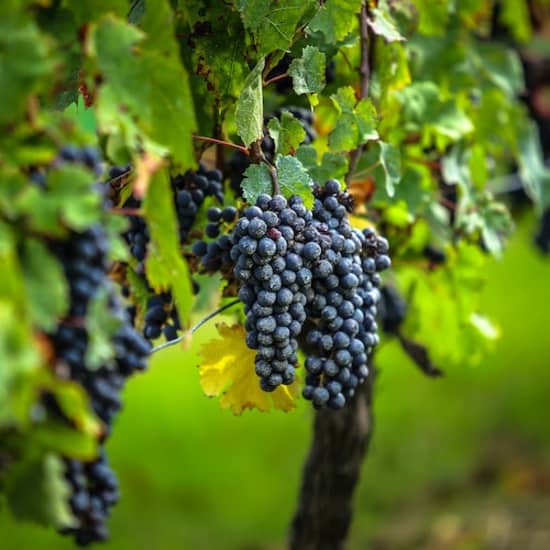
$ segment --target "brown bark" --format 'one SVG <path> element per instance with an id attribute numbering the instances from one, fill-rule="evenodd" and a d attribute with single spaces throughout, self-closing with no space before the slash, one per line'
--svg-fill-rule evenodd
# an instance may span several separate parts
<path id="1" fill-rule="evenodd" d="M 353 513 L 353 494 L 359 478 L 362 463 L 365 456 L 372 431 L 372 387 L 374 375 L 372 371 L 367 381 L 361 386 L 347 405 L 341 410 L 320 410 L 315 415 L 313 440 L 304 468 L 301 490 L 297 509 L 291 527 L 289 546 L 291 550 L 340 550 L 344 547 Z"/>

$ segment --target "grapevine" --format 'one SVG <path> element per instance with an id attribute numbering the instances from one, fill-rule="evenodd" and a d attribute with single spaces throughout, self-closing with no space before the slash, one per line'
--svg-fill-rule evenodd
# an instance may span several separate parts
<path id="1" fill-rule="evenodd" d="M 123 406 L 122 392 L 136 373 L 146 374 L 151 356 L 172 347 L 180 368 L 189 368 L 188 348 L 202 326 L 206 343 L 195 354 L 201 391 L 238 415 L 249 409 L 290 411 L 305 402 L 314 420 L 314 436 L 290 543 L 291 548 L 342 548 L 351 519 L 351 499 L 371 431 L 371 404 L 381 345 L 392 341 L 428 376 L 481 361 L 498 333 L 479 302 L 488 258 L 502 256 L 516 216 L 531 200 L 540 220 L 533 242 L 546 256 L 550 248 L 549 171 L 537 132 L 545 126 L 536 97 L 524 93 L 519 54 L 531 27 L 487 1 L 455 2 L 328 0 L 281 3 L 84 0 L 80 2 L 15 2 L 0 8 L 1 24 L 0 256 L 4 278 L 0 296 L 0 494 L 17 518 L 49 525 L 83 546 L 109 539 L 109 516 L 124 490 L 111 466 L 106 441 L 118 437 L 115 420 Z M 438 333 L 441 326 L 460 337 L 462 347 L 452 350 Z M 37 494 L 29 495 L 27 489 L 36 479 Z"/>

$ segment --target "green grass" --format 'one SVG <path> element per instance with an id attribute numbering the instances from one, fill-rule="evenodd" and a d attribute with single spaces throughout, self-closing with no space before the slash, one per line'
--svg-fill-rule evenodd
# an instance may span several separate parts
<path id="1" fill-rule="evenodd" d="M 356 513 L 351 532 L 350 549 L 364 549 L 373 546 L 373 537 L 386 537 L 395 526 L 413 524 L 413 532 L 432 529 L 437 515 L 467 508 L 485 514 L 488 495 L 470 486 L 473 473 L 493 455 L 503 462 L 522 456 L 541 464 L 549 464 L 550 446 L 548 439 L 550 380 L 548 321 L 550 266 L 529 246 L 530 224 L 523 224 L 503 261 L 490 265 L 490 282 L 484 295 L 485 310 L 498 320 L 503 335 L 494 352 L 480 368 L 448 369 L 443 379 L 426 379 L 392 342 L 383 348 L 378 357 L 380 373 L 376 387 L 376 431 L 356 496 Z M 201 329 L 191 351 L 169 350 L 154 360 L 148 373 L 131 381 L 125 394 L 126 405 L 107 448 L 121 480 L 123 497 L 110 522 L 112 537 L 105 550 L 270 549 L 283 548 L 299 485 L 300 472 L 310 438 L 311 411 L 303 403 L 295 413 L 246 413 L 236 418 L 199 392 L 195 350 L 210 335 L 211 328 Z M 14 522 L 5 511 L 0 516 L 1 549 L 63 550 L 74 547 L 70 541 L 42 528 Z M 497 486 L 496 503 L 511 496 L 499 495 Z M 468 548 L 485 548 L 474 541 Z"/>

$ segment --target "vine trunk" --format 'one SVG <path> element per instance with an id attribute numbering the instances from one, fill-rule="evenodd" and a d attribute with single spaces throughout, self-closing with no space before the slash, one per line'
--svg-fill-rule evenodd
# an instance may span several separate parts
<path id="1" fill-rule="evenodd" d="M 344 547 L 353 513 L 353 494 L 359 479 L 361 467 L 367 451 L 373 428 L 372 402 L 374 374 L 371 370 L 371 374 L 363 385 L 359 387 L 355 395 L 346 407 L 338 411 L 326 410 L 317 411 L 314 419 L 313 440 L 304 467 L 301 489 L 296 512 L 291 524 L 289 545 L 291 550 L 338 550 Z"/>

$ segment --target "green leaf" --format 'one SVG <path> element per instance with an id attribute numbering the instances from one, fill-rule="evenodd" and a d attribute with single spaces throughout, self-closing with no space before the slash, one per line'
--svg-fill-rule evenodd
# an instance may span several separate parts
<path id="1" fill-rule="evenodd" d="M 362 0 L 326 0 L 318 12 L 309 24 L 308 29 L 314 32 L 322 32 L 328 43 L 334 44 L 343 39 L 357 28 L 357 16 L 361 9 Z"/>
<path id="2" fill-rule="evenodd" d="M 475 48 L 475 54 L 479 57 L 475 58 L 476 69 L 497 87 L 504 91 L 507 96 L 514 99 L 524 91 L 524 76 L 520 58 L 517 52 L 510 48 L 505 48 L 502 44 L 480 43 L 476 43 Z"/>
<path id="3" fill-rule="evenodd" d="M 372 201 L 374 206 L 382 210 L 391 207 L 392 204 L 402 203 L 406 204 L 407 210 L 414 220 L 422 216 L 429 218 L 429 207 L 434 201 L 434 194 L 431 190 L 431 175 L 425 167 L 412 167 L 409 165 L 405 165 L 399 183 L 396 187 L 393 196 L 389 197 L 385 186 L 376 186 L 375 194 Z M 358 172 L 368 174 L 369 166 L 365 166 L 366 160 L 364 155 L 358 165 Z M 448 215 L 442 222 L 444 227 L 448 227 Z M 445 209 L 443 213 L 448 213 Z"/>
<path id="4" fill-rule="evenodd" d="M 263 164 L 253 164 L 248 167 L 244 173 L 244 177 L 241 183 L 241 187 L 243 191 L 243 196 L 249 204 L 254 204 L 260 194 L 264 193 L 269 195 L 273 195 L 273 181 L 269 170 L 266 165 L 262 163 Z"/>
<path id="5" fill-rule="evenodd" d="M 176 302 L 178 312 L 183 323 L 187 323 L 192 306 L 192 288 L 187 266 L 182 257 L 179 246 L 179 233 L 169 178 L 166 170 L 159 170 L 152 176 L 143 205 L 144 210 L 151 238 L 146 259 L 146 268 L 148 280 L 152 288 L 159 292 L 166 291 L 171 288 Z"/>
<path id="6" fill-rule="evenodd" d="M 519 172 L 526 191 L 529 196 L 539 208 L 550 204 L 550 169 L 544 163 L 542 151 L 540 143 L 538 131 L 534 123 L 531 122 L 527 125 L 519 139 L 519 154 L 518 158 L 519 166 Z"/>
<path id="7" fill-rule="evenodd" d="M 160 54 L 149 52 L 143 56 L 143 65 L 144 77 L 150 79 L 151 83 L 150 94 L 147 99 L 147 104 L 151 109 L 150 117 L 142 122 L 142 131 L 147 133 L 153 141 L 166 147 L 171 153 L 175 161 L 182 166 L 187 168 L 195 165 L 192 135 L 196 127 L 192 98 L 189 85 L 189 79 L 187 73 L 178 60 L 166 58 Z"/>
<path id="8" fill-rule="evenodd" d="M 116 15 L 123 18 L 127 15 L 129 8 L 127 0 L 66 0 L 65 4 L 74 14 L 79 25 L 87 24 L 107 14 Z"/>
<path id="9" fill-rule="evenodd" d="M 440 90 L 434 82 L 415 82 L 396 94 L 402 105 L 405 129 L 410 132 L 421 132 L 424 136 L 424 140 L 428 142 L 435 141 L 440 149 L 444 148 L 448 141 L 456 141 L 472 132 L 474 128 L 472 122 L 465 112 L 459 107 L 454 99 L 445 100 L 441 98 Z"/>
<path id="10" fill-rule="evenodd" d="M 283 4 L 278 0 L 238 0 L 237 5 L 242 17 L 245 27 L 253 33 L 260 56 L 275 50 L 287 50 L 292 42 L 296 31 L 305 16 L 316 4 L 315 0 L 286 0 Z"/>
<path id="11" fill-rule="evenodd" d="M 479 313 L 480 294 L 486 278 L 486 270 L 487 256 L 475 245 L 462 242 L 455 248 L 446 248 L 447 260 L 445 265 L 429 273 L 417 268 L 403 268 L 397 273 L 403 295 L 408 296 L 409 304 L 408 312 L 403 328 L 404 335 L 426 346 L 434 363 L 444 368 L 453 366 L 460 367 L 479 365 L 492 344 L 497 333 L 488 320 Z M 446 334 L 444 339 L 432 337 L 436 333 Z M 461 345 L 449 346 L 450 342 L 461 342 Z"/>
<path id="12" fill-rule="evenodd" d="M 340 113 L 334 128 L 329 135 L 328 142 L 330 148 L 332 152 L 349 151 L 354 149 L 359 145 L 378 138 L 378 132 L 376 131 L 377 119 L 376 110 L 370 99 L 362 99 L 356 104 L 355 94 L 352 87 L 348 86 L 339 89 L 336 94 L 331 95 L 332 101 Z"/>
<path id="13" fill-rule="evenodd" d="M 250 70 L 248 63 L 249 59 L 250 38 L 243 25 L 239 12 L 228 8 L 224 2 L 209 2 L 206 10 L 203 2 L 186 2 L 179 2 L 178 8 L 183 14 L 184 19 L 189 23 L 190 29 L 189 39 L 193 44 L 192 51 L 186 50 L 186 64 L 190 74 L 197 74 L 192 80 L 195 95 L 219 101 L 221 107 L 233 107 L 235 101 L 243 87 L 244 81 Z M 197 107 L 201 107 L 201 102 L 196 102 Z"/>
<path id="14" fill-rule="evenodd" d="M 161 50 L 137 48 L 138 43 L 144 41 L 145 35 L 132 26 L 112 18 L 104 18 L 93 31 L 93 50 L 103 78 L 96 106 L 97 117 L 100 131 L 112 135 L 121 134 L 130 149 L 148 149 L 156 154 L 171 153 L 176 163 L 188 167 L 195 164 L 191 134 L 196 126 L 188 75 L 176 55 L 166 55 L 166 47 Z M 176 40 L 166 33 L 163 38 L 168 41 Z"/>
<path id="15" fill-rule="evenodd" d="M 79 431 L 68 425 L 66 421 L 48 419 L 33 428 L 31 437 L 34 442 L 45 450 L 53 450 L 63 455 L 77 458 L 83 460 L 89 460 L 94 459 L 97 455 L 98 443 L 95 437 Z"/>
<path id="16" fill-rule="evenodd" d="M 446 1 L 420 0 L 411 0 L 416 7 L 419 19 L 418 29 L 419 33 L 427 35 L 443 35 L 446 31 L 447 25 L 451 11 L 454 9 L 454 4 Z"/>
<path id="17" fill-rule="evenodd" d="M 487 250 L 495 256 L 500 256 L 503 250 L 505 242 L 513 230 L 513 223 L 509 212 L 505 205 L 496 201 L 489 192 L 479 191 L 469 185 L 460 184 L 460 198 L 456 212 L 455 225 L 467 234 L 476 239 L 480 236 Z"/>
<path id="18" fill-rule="evenodd" d="M 401 178 L 401 159 L 399 149 L 392 145 L 384 142 L 379 141 L 372 144 L 365 154 L 365 163 L 370 167 L 368 171 L 371 172 L 376 182 L 376 187 L 383 186 L 388 196 L 391 197 L 395 194 L 395 187 L 399 182 Z"/>
<path id="19" fill-rule="evenodd" d="M 321 92 L 325 85 L 325 72 L 326 56 L 315 47 L 311 46 L 306 46 L 302 51 L 302 56 L 293 60 L 290 65 L 288 72 L 293 81 L 293 88 L 296 94 L 317 93 Z"/>
<path id="20" fill-rule="evenodd" d="M 313 205 L 313 181 L 305 168 L 297 158 L 289 155 L 283 156 L 279 155 L 276 159 L 275 164 L 277 171 L 277 175 L 281 194 L 287 198 L 298 194 L 303 200 L 306 207 L 310 209 Z"/>
<path id="21" fill-rule="evenodd" d="M 481 229 L 481 233 L 483 241 L 489 252 L 494 255 L 499 256 L 502 252 L 506 241 L 513 231 L 514 225 L 510 213 L 504 204 L 496 202 L 491 202 L 481 210 L 483 223 Z"/>
<path id="22" fill-rule="evenodd" d="M 70 491 L 63 478 L 64 468 L 60 458 L 52 454 L 37 457 L 31 455 L 26 457 L 10 469 L 5 488 L 6 495 L 10 510 L 18 521 L 30 521 L 44 525 L 65 526 L 72 524 L 72 515 L 68 506 Z"/>
<path id="23" fill-rule="evenodd" d="M 395 21 L 390 11 L 389 7 L 385 1 L 380 1 L 377 7 L 371 9 L 372 17 L 367 18 L 368 24 L 374 33 L 375 34 L 382 37 L 386 42 L 402 41 L 406 39 L 400 34 Z"/>
<path id="24" fill-rule="evenodd" d="M 501 8 L 498 12 L 502 23 L 509 28 L 514 38 L 518 41 L 524 43 L 528 42 L 532 36 L 531 20 L 529 10 L 529 4 L 521 0 L 501 0 L 500 4 Z"/>
<path id="25" fill-rule="evenodd" d="M 162 53 L 166 56 L 175 58 L 179 56 L 179 45 L 175 39 L 174 26 L 174 12 L 168 1 L 164 0 L 147 0 L 144 13 L 140 20 L 140 28 L 146 33 L 146 37 L 143 43 L 143 48 L 157 51 Z M 167 29 L 173 31 L 167 33 Z"/>
<path id="26" fill-rule="evenodd" d="M 16 203 L 20 213 L 25 215 L 30 226 L 35 230 L 53 235 L 63 234 L 63 226 L 77 230 L 83 230 L 93 223 L 99 220 L 101 213 L 101 198 L 99 194 L 91 191 L 95 176 L 88 170 L 81 166 L 65 164 L 48 170 L 47 179 L 48 189 L 41 189 L 36 186 L 27 186 L 18 198 Z M 40 204 L 40 208 L 36 208 L 36 204 Z"/>
<path id="27" fill-rule="evenodd" d="M 113 338 L 121 325 L 122 320 L 113 316 L 112 310 L 109 306 L 109 302 L 111 298 L 108 287 L 103 287 L 96 292 L 89 304 L 86 319 L 86 326 L 88 337 L 88 344 L 86 350 L 85 362 L 87 367 L 94 369 L 110 363 L 114 356 Z"/>
<path id="28" fill-rule="evenodd" d="M 86 390 L 79 384 L 73 381 L 61 380 L 52 377 L 52 382 L 48 389 L 54 395 L 56 402 L 64 416 L 81 432 L 92 437 L 92 438 L 97 439 L 101 436 L 104 429 L 101 422 L 95 415 L 90 405 L 90 399 Z"/>
<path id="29" fill-rule="evenodd" d="M 306 132 L 300 122 L 288 111 L 283 111 L 280 119 L 274 118 L 270 119 L 268 123 L 269 132 L 275 143 L 276 153 L 284 155 L 295 150 L 304 140 L 306 136 Z"/>
<path id="30" fill-rule="evenodd" d="M 59 318 L 63 317 L 68 307 L 68 289 L 63 270 L 60 264 L 40 241 L 33 239 L 26 239 L 21 249 L 21 269 L 27 296 L 26 302 L 30 310 L 30 316 L 36 325 L 46 331 L 52 331 L 57 325 Z"/>
<path id="31" fill-rule="evenodd" d="M 62 44 L 66 45 L 63 49 L 63 80 L 55 85 L 61 90 L 56 95 L 55 105 L 57 109 L 64 110 L 67 106 L 78 103 L 79 93 L 79 71 L 82 65 L 82 54 L 80 45 L 77 39 L 80 25 L 76 21 L 74 13 L 70 10 L 61 6 L 54 10 L 43 10 L 38 13 L 37 21 L 40 26 L 41 30 L 47 33 L 56 40 L 58 44 Z"/>
<path id="32" fill-rule="evenodd" d="M 470 172 L 466 157 L 461 144 L 458 144 L 450 148 L 449 152 L 442 158 L 441 162 L 443 179 L 447 185 L 451 185 L 470 182 Z"/>
<path id="33" fill-rule="evenodd" d="M 321 183 L 328 181 L 330 179 L 337 179 L 343 181 L 348 171 L 348 156 L 343 153 L 339 153 L 325 152 L 322 157 L 320 165 L 318 163 L 317 156 L 317 152 L 314 146 L 310 145 L 301 145 L 297 150 L 296 157 L 308 171 L 314 181 Z"/>
<path id="34" fill-rule="evenodd" d="M 29 96 L 42 91 L 51 83 L 57 59 L 51 50 L 48 42 L 45 38 L 32 23 L 15 13 L 0 17 L 0 124 L 4 124 L 22 115 L 26 107 Z"/>
<path id="35" fill-rule="evenodd" d="M 243 89 L 239 97 L 236 108 L 236 121 L 238 133 L 243 141 L 244 145 L 248 147 L 253 142 L 263 138 L 263 95 L 262 72 L 266 61 L 263 57 L 257 64 L 246 79 Z"/>
<path id="36" fill-rule="evenodd" d="M 0 333 L 0 364 L 10 367 L 0 369 L 0 425 L 15 425 L 26 426 L 29 422 L 29 410 L 32 405 L 29 394 L 35 391 L 30 382 L 43 362 L 33 338 L 32 328 L 21 311 L 25 306 L 24 299 L 13 301 L 20 293 L 0 299 L 0 325 L 2 329 Z M 11 278 L 13 266 L 3 263 L 7 256 L 0 251 L 0 257 L 2 261 L 4 277 Z M 14 286 L 3 281 L 0 284 L 0 295 Z"/>

